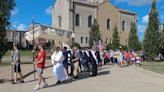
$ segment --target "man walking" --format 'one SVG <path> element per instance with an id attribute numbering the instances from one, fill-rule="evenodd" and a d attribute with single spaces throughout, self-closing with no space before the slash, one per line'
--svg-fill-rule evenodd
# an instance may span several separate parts
<path id="1" fill-rule="evenodd" d="M 78 79 L 78 72 L 80 59 L 79 53 L 76 47 L 73 47 L 73 52 L 72 59 L 74 70 L 73 71 L 74 79 Z"/>
<path id="2" fill-rule="evenodd" d="M 66 76 L 68 79 L 68 56 L 67 47 L 65 47 L 63 48 L 63 52 L 64 58 L 63 65 L 65 69 L 64 68 Z"/>
<path id="3" fill-rule="evenodd" d="M 90 62 L 89 49 L 87 47 L 84 52 L 84 58 L 85 66 L 85 70 L 89 72 L 90 70 Z"/>
<path id="4" fill-rule="evenodd" d="M 93 49 L 90 51 L 89 50 L 90 62 L 91 65 L 90 70 L 90 76 L 97 76 L 97 69 L 98 71 L 97 66 L 98 61 L 96 55 L 95 48 L 91 48 Z"/>
<path id="5" fill-rule="evenodd" d="M 43 74 L 43 70 L 45 66 L 45 61 L 46 57 L 45 52 L 43 48 L 43 44 L 39 44 L 39 48 L 40 50 L 37 56 L 36 57 L 37 62 L 33 62 L 37 64 L 37 69 L 36 70 L 38 77 L 38 83 L 34 89 L 34 90 L 38 90 L 40 87 L 41 82 L 43 81 L 44 83 L 43 88 L 47 87 L 48 85 L 42 75 Z M 34 54 L 34 51 L 33 52 Z"/>
<path id="6" fill-rule="evenodd" d="M 12 84 L 16 84 L 17 82 L 17 73 L 19 73 L 21 81 L 19 82 L 24 83 L 21 71 L 20 62 L 20 54 L 16 44 L 14 44 L 13 47 L 14 50 L 12 56 L 12 61 L 11 65 L 14 65 L 14 76 L 15 74 L 14 81 L 13 80 Z"/>

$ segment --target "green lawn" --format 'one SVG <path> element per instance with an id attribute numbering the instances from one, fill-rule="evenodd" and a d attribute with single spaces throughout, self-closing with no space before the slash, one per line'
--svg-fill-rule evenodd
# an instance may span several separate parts
<path id="1" fill-rule="evenodd" d="M 142 62 L 142 66 L 141 67 L 143 68 L 157 73 L 164 74 L 164 62 Z"/>
<path id="2" fill-rule="evenodd" d="M 20 55 L 23 56 L 32 56 L 33 55 L 31 50 L 20 50 Z M 8 50 L 5 55 L 4 58 L 5 56 L 10 57 L 11 53 L 11 50 Z"/>

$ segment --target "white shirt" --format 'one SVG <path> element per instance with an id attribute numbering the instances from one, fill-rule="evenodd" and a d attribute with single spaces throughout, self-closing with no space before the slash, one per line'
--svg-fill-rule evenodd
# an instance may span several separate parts
<path id="1" fill-rule="evenodd" d="M 88 57 L 90 56 L 88 51 L 85 51 Z"/>
<path id="2" fill-rule="evenodd" d="M 91 51 L 92 55 L 97 62 L 96 54 L 95 56 L 95 51 Z"/>
<path id="3" fill-rule="evenodd" d="M 52 56 L 51 57 L 51 61 L 53 65 L 58 62 L 63 62 L 64 58 L 62 51 L 57 51 L 59 52 L 54 52 Z"/>

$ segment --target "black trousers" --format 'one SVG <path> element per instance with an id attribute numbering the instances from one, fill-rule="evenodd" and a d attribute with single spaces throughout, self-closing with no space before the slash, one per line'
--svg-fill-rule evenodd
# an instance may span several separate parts
<path id="1" fill-rule="evenodd" d="M 97 64 L 91 64 L 90 69 L 91 74 L 92 72 L 91 76 L 96 76 L 97 74 L 97 69 L 98 71 L 97 67 Z"/>
<path id="2" fill-rule="evenodd" d="M 112 57 L 111 56 L 110 60 L 114 65 L 114 58 Z"/>

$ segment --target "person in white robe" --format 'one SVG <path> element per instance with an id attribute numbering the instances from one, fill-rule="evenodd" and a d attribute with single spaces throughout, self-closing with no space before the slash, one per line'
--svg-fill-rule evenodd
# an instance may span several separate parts
<path id="1" fill-rule="evenodd" d="M 120 67 L 122 67 L 123 63 L 122 65 L 123 59 L 123 55 L 121 51 L 118 51 L 118 55 L 117 58 L 119 66 Z"/>
<path id="2" fill-rule="evenodd" d="M 55 83 L 58 84 L 63 81 L 66 80 L 66 74 L 65 73 L 63 64 L 64 56 L 61 50 L 60 51 L 60 47 L 56 47 L 56 49 L 51 57 L 51 59 L 53 66 L 53 72 L 58 81 Z"/>

